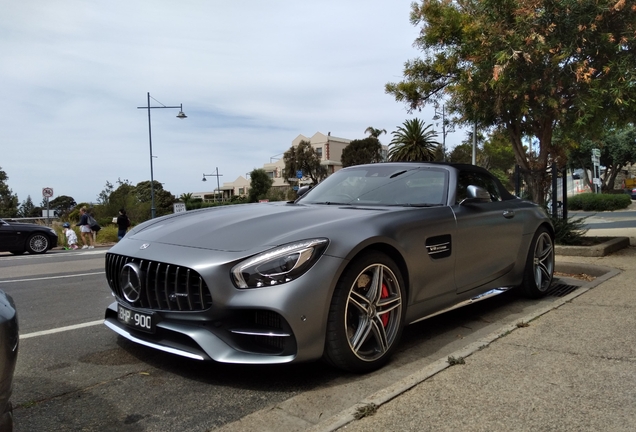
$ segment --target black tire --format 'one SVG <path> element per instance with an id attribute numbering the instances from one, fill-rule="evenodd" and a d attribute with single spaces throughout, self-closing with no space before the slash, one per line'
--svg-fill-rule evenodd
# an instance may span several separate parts
<path id="1" fill-rule="evenodd" d="M 338 282 L 331 302 L 327 327 L 324 359 L 335 367 L 358 373 L 370 372 L 381 367 L 388 361 L 398 342 L 402 333 L 405 310 L 404 299 L 406 298 L 404 284 L 399 270 L 395 263 L 385 254 L 375 251 L 364 254 L 353 260 Z"/>
<path id="2" fill-rule="evenodd" d="M 42 254 L 50 249 L 50 240 L 48 236 L 44 234 L 40 233 L 33 233 L 27 240 L 26 247 L 27 251 L 31 254 Z"/>
<path id="3" fill-rule="evenodd" d="M 553 238 L 546 228 L 542 227 L 537 230 L 534 236 L 529 250 L 521 286 L 522 291 L 525 296 L 532 298 L 540 298 L 546 294 L 552 282 L 555 264 L 554 263 L 555 256 Z"/>

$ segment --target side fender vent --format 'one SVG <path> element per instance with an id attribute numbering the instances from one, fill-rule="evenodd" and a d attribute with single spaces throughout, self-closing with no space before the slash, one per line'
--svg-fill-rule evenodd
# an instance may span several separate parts
<path id="1" fill-rule="evenodd" d="M 452 251 L 451 234 L 447 234 L 445 235 L 431 237 L 426 240 L 426 248 L 429 256 L 433 259 L 438 259 L 445 258 L 450 256 Z"/>

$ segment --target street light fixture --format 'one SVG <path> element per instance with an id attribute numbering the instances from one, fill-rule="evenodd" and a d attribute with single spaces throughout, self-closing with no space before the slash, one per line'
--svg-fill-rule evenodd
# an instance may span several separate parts
<path id="1" fill-rule="evenodd" d="M 151 117 L 150 110 L 155 109 L 162 108 L 179 109 L 179 112 L 176 117 L 180 119 L 184 119 L 187 118 L 182 109 L 182 104 L 178 106 L 165 106 L 160 102 L 153 98 L 151 98 L 162 106 L 150 106 L 150 101 L 151 97 L 149 91 L 147 94 L 147 106 L 141 107 L 136 107 L 139 109 L 147 109 L 148 111 L 149 144 L 150 152 L 150 168 L 151 206 L 151 218 L 154 219 L 156 215 L 155 203 L 154 188 L 153 160 L 152 146 Z"/>
<path id="2" fill-rule="evenodd" d="M 217 193 L 221 191 L 220 190 L 219 177 L 223 175 L 222 174 L 218 174 L 218 167 L 216 167 L 216 173 L 214 174 L 203 174 L 202 182 L 203 181 L 207 181 L 206 177 L 209 176 L 215 176 L 217 179 Z M 215 203 L 216 201 L 216 192 L 215 194 Z"/>

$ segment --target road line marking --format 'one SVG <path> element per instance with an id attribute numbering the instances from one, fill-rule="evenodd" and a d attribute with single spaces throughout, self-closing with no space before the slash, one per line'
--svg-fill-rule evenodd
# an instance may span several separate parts
<path id="1" fill-rule="evenodd" d="M 24 335 L 20 335 L 19 338 L 21 340 L 40 336 L 58 333 L 77 329 L 87 327 L 103 324 L 104 320 L 100 319 L 101 320 L 74 325 L 48 330 L 30 333 Z"/>
<path id="2" fill-rule="evenodd" d="M 55 276 L 39 278 L 23 279 L 0 281 L 0 284 L 6 283 L 10 283 L 30 281 L 35 281 L 55 279 L 68 278 L 86 276 L 105 274 L 104 270 L 101 272 L 90 273 L 70 275 Z"/>
<path id="3" fill-rule="evenodd" d="M 33 255 L 31 254 L 26 255 L 22 255 L 0 254 L 0 258 L 4 261 L 17 260 L 42 259 L 47 259 L 64 257 L 72 255 L 79 256 L 89 255 L 104 254 L 108 252 L 108 249 L 100 249 L 98 250 L 90 250 L 86 249 L 68 250 L 69 251 L 62 250 L 49 253 Z"/>

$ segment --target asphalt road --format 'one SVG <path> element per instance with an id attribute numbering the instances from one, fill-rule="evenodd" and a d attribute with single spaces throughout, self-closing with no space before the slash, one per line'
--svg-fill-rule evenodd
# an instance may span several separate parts
<path id="1" fill-rule="evenodd" d="M 398 351 L 389 365 L 377 373 L 361 376 L 343 373 L 318 362 L 297 365 L 253 366 L 228 365 L 190 360 L 138 346 L 120 338 L 102 324 L 104 309 L 113 300 L 105 280 L 103 270 L 105 248 L 92 251 L 54 251 L 38 256 L 25 255 L 17 257 L 0 253 L 0 288 L 13 296 L 18 310 L 21 338 L 12 399 L 14 405 L 15 431 L 204 431 L 217 429 L 257 411 L 271 409 L 280 403 L 293 404 L 299 417 L 316 423 L 345 409 L 372 393 L 451 353 L 508 323 L 513 323 L 534 308 L 543 307 L 556 299 L 549 297 L 538 302 L 521 299 L 512 292 L 407 327 Z"/>
<path id="2" fill-rule="evenodd" d="M 568 217 L 575 219 L 581 219 L 584 228 L 589 229 L 602 229 L 625 228 L 636 228 L 636 211 L 630 210 L 625 211 L 605 212 L 596 212 L 568 211 Z"/>

